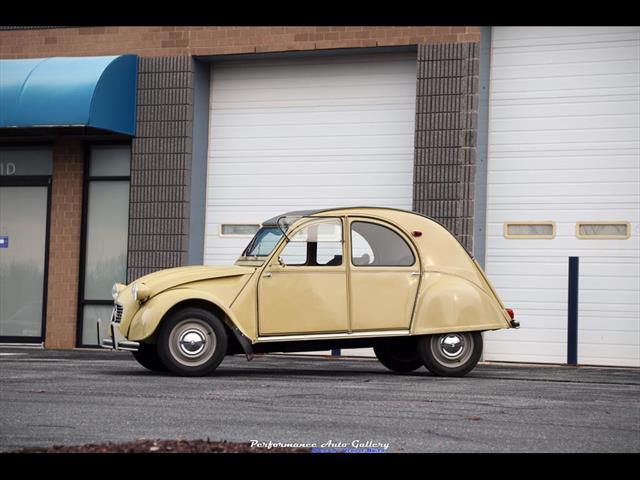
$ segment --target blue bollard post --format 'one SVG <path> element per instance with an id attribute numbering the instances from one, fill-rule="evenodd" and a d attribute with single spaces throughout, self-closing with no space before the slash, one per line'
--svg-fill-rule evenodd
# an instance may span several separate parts
<path id="1" fill-rule="evenodd" d="M 567 365 L 577 365 L 578 341 L 578 290 L 579 268 L 579 257 L 569 257 L 568 294 L 568 319 L 567 342 Z"/>

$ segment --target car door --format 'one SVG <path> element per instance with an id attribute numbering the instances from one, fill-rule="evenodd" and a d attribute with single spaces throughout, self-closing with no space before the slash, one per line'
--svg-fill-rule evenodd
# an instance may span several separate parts
<path id="1" fill-rule="evenodd" d="M 409 329 L 420 280 L 420 267 L 418 254 L 410 241 L 400 230 L 385 222 L 362 218 L 349 218 L 350 246 L 350 275 L 351 327 L 352 331 L 381 330 L 402 330 Z"/>
<path id="2" fill-rule="evenodd" d="M 258 290 L 258 324 L 260 336 L 335 333 L 347 332 L 348 326 L 347 274 L 344 250 L 343 220 L 339 218 L 313 219 L 291 232 L 290 239 L 276 251 L 259 279 Z"/>

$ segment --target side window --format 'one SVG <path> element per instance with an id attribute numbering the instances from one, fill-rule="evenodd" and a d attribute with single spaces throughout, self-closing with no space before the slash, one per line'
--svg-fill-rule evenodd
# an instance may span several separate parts
<path id="1" fill-rule="evenodd" d="M 392 230 L 378 224 L 356 221 L 351 224 L 352 262 L 354 266 L 412 266 L 415 262 L 415 258 L 411 249 L 404 239 Z"/>
<path id="2" fill-rule="evenodd" d="M 340 220 L 332 220 L 325 222 L 312 224 L 297 232 L 291 239 L 280 255 L 281 260 L 288 266 L 337 266 L 342 265 L 342 226 Z"/>
<path id="3" fill-rule="evenodd" d="M 286 246 L 280 254 L 280 258 L 286 265 L 291 266 L 301 266 L 307 264 L 307 246 L 306 242 L 295 241 L 292 239 Z"/>
<path id="4" fill-rule="evenodd" d="M 363 266 L 372 264 L 375 260 L 372 248 L 365 238 L 359 233 L 355 231 L 352 223 L 351 237 L 352 259 L 353 266 Z"/>

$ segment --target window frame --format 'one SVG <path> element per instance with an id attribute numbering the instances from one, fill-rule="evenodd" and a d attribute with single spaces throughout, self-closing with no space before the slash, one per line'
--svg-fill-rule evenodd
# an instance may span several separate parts
<path id="1" fill-rule="evenodd" d="M 371 219 L 364 217 L 349 217 L 348 227 L 349 229 L 349 264 L 351 268 L 360 269 L 358 268 L 370 269 L 375 268 L 392 269 L 396 269 L 400 268 L 405 269 L 413 269 L 419 266 L 419 257 L 417 249 L 406 233 L 389 223 L 381 221 L 377 219 Z M 353 262 L 353 234 L 352 225 L 357 222 L 374 224 L 390 230 L 399 236 L 404 242 L 407 245 L 413 256 L 413 263 L 409 265 L 355 265 Z"/>
<path id="2" fill-rule="evenodd" d="M 514 239 L 512 240 L 525 239 L 551 240 L 556 237 L 557 231 L 557 227 L 555 221 L 542 221 L 539 220 L 535 221 L 505 221 L 503 224 L 503 235 L 505 239 Z M 523 235 L 511 234 L 507 231 L 510 225 L 520 225 L 543 226 L 552 226 L 552 233 L 549 235 L 539 235 L 527 234 Z"/>
<path id="3" fill-rule="evenodd" d="M 585 240 L 628 240 L 631 236 L 631 223 L 628 221 L 577 221 L 575 225 L 575 234 L 578 239 Z M 626 235 L 585 235 L 580 233 L 580 227 L 583 225 L 624 225 L 626 228 Z"/>
<path id="4" fill-rule="evenodd" d="M 102 306 L 113 306 L 114 300 L 93 300 L 84 298 L 86 266 L 89 202 L 89 187 L 91 182 L 100 181 L 110 182 L 125 181 L 129 182 L 129 207 L 127 213 L 127 240 L 129 236 L 131 196 L 131 170 L 133 153 L 131 141 L 127 140 L 119 141 L 93 141 L 84 143 L 82 205 L 81 231 L 79 271 L 77 300 L 76 331 L 76 347 L 81 348 L 95 348 L 100 349 L 101 345 L 87 344 L 83 343 L 84 317 L 84 307 L 89 305 Z M 97 146 L 118 146 L 118 145 L 130 147 L 129 176 L 91 176 L 90 172 L 92 147 Z M 129 248 L 127 244 L 125 272 L 128 272 Z"/>

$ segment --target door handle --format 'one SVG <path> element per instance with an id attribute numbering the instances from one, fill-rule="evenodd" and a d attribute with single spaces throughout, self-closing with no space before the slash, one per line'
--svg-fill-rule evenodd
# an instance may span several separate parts
<path id="1" fill-rule="evenodd" d="M 272 277 L 272 273 L 270 272 L 265 272 L 267 273 L 263 274 L 263 278 L 268 278 Z"/>
<path id="2" fill-rule="evenodd" d="M 412 271 L 411 276 L 420 276 L 421 274 L 421 272 L 413 272 Z"/>

